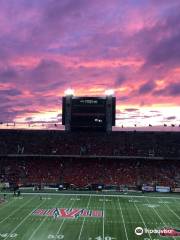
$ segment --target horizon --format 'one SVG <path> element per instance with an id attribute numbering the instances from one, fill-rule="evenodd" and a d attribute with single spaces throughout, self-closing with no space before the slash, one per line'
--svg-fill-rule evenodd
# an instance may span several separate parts
<path id="1" fill-rule="evenodd" d="M 65 131 L 65 127 L 61 124 L 56 122 L 33 122 L 29 123 L 17 122 L 13 122 L 11 123 L 6 123 L 0 124 L 0 130 L 45 130 L 54 130 Z M 180 125 L 169 125 L 169 126 L 165 124 L 165 126 L 163 125 L 155 126 L 151 125 L 141 126 L 124 126 L 124 125 L 112 127 L 112 131 L 115 132 L 115 131 L 120 132 L 135 132 L 133 131 L 142 132 L 180 132 Z"/>

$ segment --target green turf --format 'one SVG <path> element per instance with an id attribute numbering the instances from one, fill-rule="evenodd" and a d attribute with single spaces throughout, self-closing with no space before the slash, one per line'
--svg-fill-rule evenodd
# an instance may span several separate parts
<path id="1" fill-rule="evenodd" d="M 24 195 L 20 198 L 15 198 L 11 195 L 7 195 L 7 201 L 0 204 L 0 239 L 31 240 L 61 239 L 68 240 L 127 240 L 172 239 L 180 239 L 180 237 L 176 237 L 172 238 L 168 237 L 161 237 L 157 234 L 144 234 L 141 236 L 137 236 L 134 231 L 136 227 L 139 227 L 151 229 L 159 229 L 163 227 L 174 227 L 180 229 L 180 197 L 170 195 L 170 197 L 162 197 L 162 195 L 157 195 L 157 197 L 151 197 L 150 195 L 140 196 L 133 196 L 125 195 L 117 197 L 118 196 L 74 195 L 56 195 L 46 194 L 41 201 L 39 195 Z M 74 219 L 48 217 L 46 216 L 35 216 L 31 214 L 34 210 L 40 208 L 44 209 L 61 208 L 99 210 L 104 211 L 104 217 L 100 218 L 88 217 L 77 217 Z"/>

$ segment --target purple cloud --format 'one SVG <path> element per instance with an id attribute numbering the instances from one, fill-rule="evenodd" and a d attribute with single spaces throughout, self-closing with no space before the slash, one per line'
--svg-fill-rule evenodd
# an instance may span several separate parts
<path id="1" fill-rule="evenodd" d="M 180 38 L 180 3 L 176 1 L 145 1 L 141 0 L 135 1 L 122 0 L 120 5 L 117 0 L 90 0 L 37 0 L 26 1 L 2 0 L 0 4 L 0 53 L 1 57 L 0 62 L 0 109 L 5 118 L 13 120 L 20 116 L 29 119 L 31 111 L 39 113 L 59 109 L 59 98 L 63 95 L 64 89 L 70 86 L 76 89 L 79 94 L 85 94 L 85 90 L 91 95 L 103 94 L 105 88 L 114 88 L 117 96 L 117 104 L 120 109 L 122 102 L 124 109 L 134 109 L 161 103 L 165 105 L 170 103 L 178 107 L 178 97 L 180 92 L 178 68 L 179 68 L 180 52 L 179 42 Z M 156 81 L 163 80 L 164 84 L 160 88 Z M 129 116 L 131 111 L 126 110 Z"/>
<path id="2" fill-rule="evenodd" d="M 126 108 L 125 111 L 130 112 L 135 112 L 139 110 L 140 109 L 134 108 Z"/>
<path id="3" fill-rule="evenodd" d="M 149 93 L 154 89 L 156 85 L 155 86 L 154 82 L 150 81 L 148 82 L 144 83 L 146 84 L 141 85 L 138 91 L 139 94 L 144 94 Z"/>
<path id="4" fill-rule="evenodd" d="M 167 117 L 166 120 L 175 120 L 176 118 L 176 116 L 169 116 L 171 117 Z"/>
<path id="5" fill-rule="evenodd" d="M 167 86 L 164 88 L 159 90 L 155 90 L 153 93 L 153 95 L 160 96 L 179 96 L 180 94 L 180 83 L 178 82 L 174 83 L 171 83 Z"/>

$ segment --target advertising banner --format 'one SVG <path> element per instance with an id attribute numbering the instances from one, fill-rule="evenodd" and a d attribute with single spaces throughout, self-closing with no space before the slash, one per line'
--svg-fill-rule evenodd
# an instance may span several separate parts
<path id="1" fill-rule="evenodd" d="M 149 192 L 153 192 L 154 191 L 154 187 L 146 185 L 143 185 L 142 187 L 142 191 Z"/>
<path id="2" fill-rule="evenodd" d="M 180 188 L 174 188 L 173 191 L 174 192 L 180 193 Z"/>
<path id="3" fill-rule="evenodd" d="M 156 190 L 157 192 L 161 192 L 165 193 L 170 192 L 170 187 L 166 186 L 156 186 Z"/>

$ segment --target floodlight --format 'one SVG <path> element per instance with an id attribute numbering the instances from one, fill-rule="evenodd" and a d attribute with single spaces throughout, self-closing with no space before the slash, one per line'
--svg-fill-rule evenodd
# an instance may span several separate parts
<path id="1" fill-rule="evenodd" d="M 69 88 L 67 89 L 66 89 L 64 93 L 65 93 L 66 96 L 70 96 L 74 95 L 74 90 L 70 88 Z"/>
<path id="2" fill-rule="evenodd" d="M 109 89 L 105 91 L 105 94 L 106 96 L 110 96 L 114 95 L 114 90 L 113 89 Z"/>

